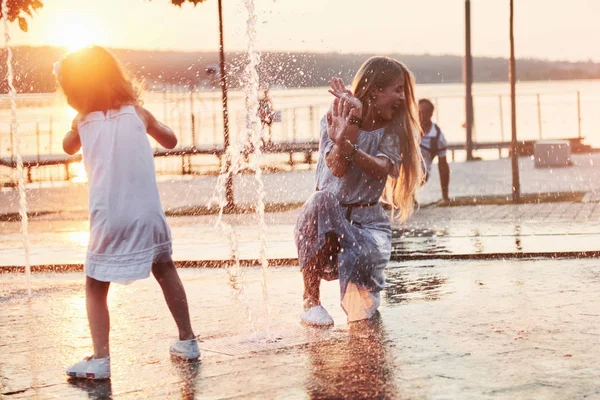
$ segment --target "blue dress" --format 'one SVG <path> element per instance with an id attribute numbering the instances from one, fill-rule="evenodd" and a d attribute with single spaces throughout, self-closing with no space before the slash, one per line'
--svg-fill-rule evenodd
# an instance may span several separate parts
<path id="1" fill-rule="evenodd" d="M 350 321 L 370 318 L 378 308 L 380 300 L 379 293 L 385 286 L 384 269 L 389 261 L 391 253 L 391 227 L 389 217 L 379 201 L 386 183 L 386 179 L 378 180 L 368 175 L 355 165 L 351 165 L 346 175 L 340 178 L 335 177 L 325 162 L 325 157 L 333 147 L 333 142 L 328 138 L 326 118 L 322 118 L 321 125 L 320 156 L 316 172 L 316 191 L 305 203 L 298 219 L 295 231 L 295 238 L 301 269 L 305 266 L 325 244 L 325 235 L 330 232 L 335 233 L 339 241 L 340 251 L 337 258 L 337 269 L 340 284 L 341 304 Z M 357 142 L 359 149 L 371 155 L 387 157 L 393 164 L 391 175 L 396 179 L 402 159 L 400 153 L 400 140 L 398 136 L 386 133 L 385 128 L 372 131 L 360 130 Z"/>

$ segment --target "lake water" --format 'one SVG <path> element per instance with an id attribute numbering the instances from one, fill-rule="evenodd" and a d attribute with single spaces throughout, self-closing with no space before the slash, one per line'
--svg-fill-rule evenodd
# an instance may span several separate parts
<path id="1" fill-rule="evenodd" d="M 600 81 L 590 80 L 523 82 L 517 85 L 517 130 L 519 139 L 560 138 L 583 136 L 586 143 L 600 147 L 600 137 L 594 128 L 600 124 L 600 114 L 595 111 L 600 108 Z M 144 105 L 159 118 L 173 128 L 179 138 L 180 145 L 199 145 L 222 144 L 223 136 L 220 90 L 191 93 L 183 88 L 164 92 L 148 91 L 143 94 Z M 63 134 L 69 129 L 74 113 L 66 104 L 61 94 L 20 94 L 18 102 L 19 131 L 22 139 L 21 148 L 24 155 L 60 153 Z M 281 121 L 274 124 L 272 130 L 273 141 L 318 140 L 319 120 L 329 107 L 332 98 L 325 87 L 302 89 L 274 89 L 270 92 L 275 110 L 281 111 Z M 509 83 L 477 83 L 473 87 L 475 115 L 475 141 L 484 142 L 511 140 Z M 464 120 L 464 86 L 460 84 L 437 84 L 433 85 L 417 85 L 416 92 L 418 97 L 428 97 L 437 105 L 435 117 L 450 143 L 465 143 Z M 234 137 L 243 135 L 245 114 L 243 92 L 230 91 L 229 103 L 231 132 Z M 0 157 L 11 156 L 10 118 L 9 99 L 0 95 Z M 157 160 L 157 169 L 178 171 L 181 160 Z M 192 111 L 195 119 L 192 131 Z M 211 164 L 216 160 L 201 161 Z"/>

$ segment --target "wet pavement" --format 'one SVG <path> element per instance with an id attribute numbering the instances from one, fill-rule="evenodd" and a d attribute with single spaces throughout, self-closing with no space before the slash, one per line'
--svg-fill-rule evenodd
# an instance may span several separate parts
<path id="1" fill-rule="evenodd" d="M 394 244 L 395 257 L 401 257 L 446 255 L 450 257 L 470 255 L 493 256 L 501 257 L 505 254 L 558 254 L 592 252 L 600 251 L 600 204 L 596 202 L 560 202 L 552 203 L 509 205 L 478 205 L 458 207 L 426 207 L 420 210 L 411 218 L 406 227 L 396 225 Z"/>
<path id="2" fill-rule="evenodd" d="M 336 326 L 326 331 L 303 328 L 298 322 L 302 282 L 297 267 L 273 268 L 268 273 L 269 293 L 270 341 L 265 340 L 267 324 L 260 286 L 260 271 L 254 268 L 244 269 L 245 301 L 237 297 L 225 269 L 197 269 L 180 271 L 189 297 L 193 324 L 201 340 L 202 362 L 183 365 L 170 360 L 167 349 L 176 331 L 156 282 L 150 279 L 127 285 L 114 285 L 110 291 L 112 380 L 102 383 L 70 383 L 64 375 L 64 367 L 88 353 L 91 346 L 85 311 L 82 274 L 34 274 L 33 282 L 34 297 L 28 302 L 22 275 L 3 275 L 0 291 L 0 397 L 8 399 L 137 399 L 219 399 L 223 398 L 300 399 L 350 398 L 355 399 L 455 399 L 600 398 L 600 350 L 594 344 L 599 340 L 600 268 L 597 260 L 484 261 L 440 261 L 393 263 L 387 269 L 388 286 L 383 295 L 380 318 L 368 323 L 347 325 L 340 307 L 337 282 L 323 283 L 323 304 L 335 318 Z M 257 332 L 253 333 L 246 309 L 250 309 Z"/>
<path id="3" fill-rule="evenodd" d="M 560 168 L 535 168 L 532 158 L 524 157 L 519 158 L 521 191 L 525 194 L 534 194 L 583 192 L 588 194 L 586 201 L 598 202 L 600 191 L 600 153 L 572 155 L 573 166 Z M 512 184 L 511 164 L 509 159 L 486 161 L 460 162 L 450 163 L 451 172 L 450 197 L 465 197 L 499 195 L 510 195 Z M 28 185 L 28 202 L 30 211 L 87 215 L 87 185 L 83 183 L 47 182 Z M 165 210 L 175 212 L 186 209 L 192 211 L 205 207 L 212 196 L 218 179 L 213 176 L 189 176 L 159 177 L 159 190 Z M 303 203 L 314 191 L 314 170 L 299 169 L 291 172 L 268 173 L 264 175 L 265 195 L 265 203 L 272 204 Z M 256 200 L 256 183 L 253 175 L 239 175 L 234 181 L 235 204 L 250 205 Z M 420 204 L 430 204 L 441 199 L 437 167 L 433 166 L 430 180 L 419 193 L 418 197 Z M 0 215 L 4 215 L 18 213 L 18 193 L 16 189 L 4 188 L 0 191 Z"/>
<path id="4" fill-rule="evenodd" d="M 380 320 L 348 326 L 340 308 L 337 282 L 323 283 L 323 302 L 337 322 L 333 329 L 322 331 L 299 326 L 301 282 L 292 235 L 299 208 L 267 213 L 267 256 L 287 266 L 268 269 L 269 324 L 261 295 L 260 270 L 244 267 L 244 279 L 233 288 L 227 269 L 180 269 L 188 294 L 194 326 L 202 342 L 202 363 L 176 364 L 168 358 L 168 347 L 176 332 L 157 284 L 151 279 L 124 286 L 115 284 L 110 293 L 113 380 L 97 384 L 67 382 L 63 368 L 89 353 L 91 343 L 87 326 L 82 272 L 33 275 L 33 300 L 27 300 L 24 274 L 0 273 L 0 399 L 107 398 L 209 399 L 230 398 L 368 399 L 423 398 L 600 398 L 600 351 L 593 346 L 600 336 L 599 290 L 600 218 L 600 185 L 594 165 L 600 165 L 600 155 L 574 156 L 575 167 L 535 170 L 530 159 L 521 159 L 523 193 L 583 192 L 583 196 L 573 201 L 536 204 L 444 207 L 434 204 L 440 198 L 436 171 L 419 196 L 422 207 L 406 225 L 394 224 L 394 262 L 389 264 Z M 209 176 L 170 180 L 163 177 L 159 186 L 173 236 L 175 261 L 207 261 L 210 267 L 231 259 L 234 251 L 243 261 L 259 258 L 260 239 L 255 215 L 225 215 L 236 234 L 237 248 L 215 226 L 215 215 L 181 215 L 203 210 L 217 180 Z M 28 189 L 31 210 L 38 214 L 30 221 L 32 265 L 71 265 L 81 270 L 88 238 L 87 187 L 81 183 Z M 452 164 L 451 196 L 510 195 L 510 174 L 508 160 Z M 16 190 L 0 190 L 0 267 L 24 265 L 20 224 L 9 219 L 16 210 Z M 311 194 L 314 170 L 265 175 L 266 201 L 272 205 L 300 204 Z M 249 205 L 256 189 L 250 175 L 236 180 L 236 201 Z M 459 258 L 476 256 L 490 260 L 465 261 Z M 523 259 L 540 255 L 571 257 Z"/>
<path id="5" fill-rule="evenodd" d="M 393 260 L 439 257 L 462 258 L 469 256 L 496 258 L 542 254 L 548 256 L 598 256 L 600 252 L 600 203 L 561 202 L 552 203 L 513 205 L 486 205 L 451 207 L 424 206 L 411 218 L 406 226 L 394 224 Z M 34 218 L 30 221 L 31 265 L 80 265 L 85 261 L 89 224 L 86 218 L 76 214 L 47 215 Z M 174 257 L 176 261 L 213 261 L 232 260 L 234 251 L 230 240 L 215 224 L 216 216 L 167 217 L 173 234 Z M 269 259 L 287 264 L 296 264 L 297 253 L 293 239 L 293 232 L 299 208 L 284 212 L 267 214 L 267 255 Z M 237 245 L 235 252 L 241 260 L 256 260 L 260 258 L 260 235 L 254 215 L 226 215 L 224 220 L 234 228 Z M 23 265 L 22 237 L 19 222 L 0 222 L 0 267 Z"/>
<path id="6" fill-rule="evenodd" d="M 419 194 L 421 207 L 405 226 L 394 224 L 394 259 L 432 257 L 461 257 L 472 255 L 495 257 L 538 254 L 554 255 L 579 254 L 600 251 L 600 177 L 596 167 L 600 164 L 600 154 L 573 155 L 573 167 L 535 169 L 530 158 L 520 158 L 522 193 L 583 193 L 572 201 L 531 204 L 472 205 L 456 207 L 437 206 L 440 195 L 437 171 L 434 167 L 432 177 Z M 217 178 L 208 176 L 188 176 L 175 178 L 163 177 L 159 178 L 159 189 L 173 234 L 174 258 L 179 261 L 213 261 L 230 260 L 234 252 L 243 260 L 259 259 L 260 242 L 256 217 L 250 214 L 229 215 L 224 219 L 233 226 L 238 247 L 234 250 L 229 239 L 216 227 L 214 215 L 192 215 L 206 213 L 206 206 L 213 193 Z M 87 203 L 87 185 L 79 183 L 32 184 L 27 191 L 30 211 L 34 213 L 30 224 L 31 258 L 33 265 L 82 265 L 88 238 Z M 314 170 L 264 174 L 266 204 L 272 209 L 283 207 L 289 211 L 267 213 L 267 256 L 293 265 L 297 255 L 293 240 L 293 230 L 300 206 L 313 191 Z M 493 161 L 463 162 L 451 163 L 451 179 L 450 194 L 461 199 L 494 195 L 510 196 L 510 160 L 502 159 Z M 18 203 L 16 189 L 0 190 L 0 267 L 24 265 L 19 222 L 13 222 Z M 256 199 L 256 183 L 252 175 L 240 175 L 235 180 L 236 202 L 241 205 L 250 205 Z"/>

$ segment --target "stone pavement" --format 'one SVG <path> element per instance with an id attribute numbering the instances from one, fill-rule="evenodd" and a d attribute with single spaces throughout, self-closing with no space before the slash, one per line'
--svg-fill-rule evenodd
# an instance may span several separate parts
<path id="1" fill-rule="evenodd" d="M 600 204 L 596 202 L 560 202 L 552 203 L 509 205 L 483 205 L 456 207 L 427 207 L 417 212 L 411 219 L 405 228 L 398 226 L 394 246 L 396 256 L 440 256 L 473 255 L 492 256 L 536 254 L 583 253 L 598 252 L 600 248 Z"/>
<path id="2" fill-rule="evenodd" d="M 600 192 L 600 153 L 580 154 L 572 156 L 573 166 L 560 168 L 535 168 L 533 158 L 525 157 L 519 158 L 520 187 L 522 193 L 541 194 L 563 192 L 585 192 L 591 195 L 587 198 L 591 201 L 596 201 L 596 194 Z M 451 173 L 450 196 L 455 197 L 495 195 L 512 195 L 512 173 L 510 159 L 500 159 L 502 160 L 450 163 Z M 435 165 L 428 183 L 419 195 L 420 202 L 426 204 L 440 199 L 439 179 L 437 169 Z"/>
<path id="3" fill-rule="evenodd" d="M 600 203 L 563 202 L 553 203 L 496 206 L 426 207 L 418 211 L 411 219 L 406 227 L 395 225 L 393 244 L 395 259 L 456 257 L 464 255 L 479 255 L 491 257 L 502 257 L 509 254 L 566 253 L 600 251 Z M 79 215 L 72 219 L 62 214 L 60 219 L 50 215 L 38 217 L 29 222 L 31 265 L 50 265 L 79 264 L 84 263 L 88 237 L 89 222 Z M 173 235 L 174 257 L 175 261 L 211 261 L 228 260 L 232 258 L 232 246 L 229 238 L 215 226 L 216 216 L 167 217 Z M 285 259 L 285 263 L 294 264 L 297 255 L 293 238 L 294 226 L 299 209 L 266 215 L 267 231 L 266 239 L 267 257 L 273 260 Z M 243 260 L 259 259 L 260 255 L 260 234 L 252 215 L 225 215 L 224 220 L 232 226 L 236 239 L 238 256 Z M 5 266 L 23 265 L 24 260 L 19 222 L 0 222 L 0 267 Z"/>
<path id="4" fill-rule="evenodd" d="M 586 200 L 598 202 L 596 193 L 600 193 L 600 153 L 585 155 L 573 155 L 573 167 L 551 169 L 547 168 L 538 169 L 534 168 L 532 159 L 523 157 L 519 159 L 521 189 L 523 193 L 585 192 L 589 194 Z M 490 195 L 510 195 L 512 186 L 510 160 L 502 159 L 490 161 L 458 162 L 450 164 L 451 172 L 450 195 L 454 197 L 466 197 Z M 51 212 L 80 213 L 84 216 L 87 211 L 87 185 L 83 183 L 35 183 L 28 186 L 28 201 L 30 212 Z M 217 181 L 217 177 L 207 176 L 186 176 L 168 177 L 159 177 L 159 188 L 165 211 L 175 211 L 182 208 L 204 207 L 212 197 Z M 263 180 L 265 188 L 265 202 L 269 204 L 303 203 L 314 191 L 314 169 L 265 174 Z M 235 178 L 235 199 L 237 204 L 252 204 L 256 198 L 256 183 L 253 175 L 242 175 Z M 434 165 L 429 183 L 419 192 L 419 200 L 421 204 L 429 204 L 441 198 L 437 169 Z M 5 188 L 0 191 L 0 215 L 18 212 L 18 193 L 15 189 Z"/>
<path id="5" fill-rule="evenodd" d="M 272 268 L 268 275 L 270 322 L 270 341 L 265 340 L 267 323 L 261 298 L 260 269 L 248 268 L 244 275 L 246 301 L 237 299 L 225 269 L 196 269 L 180 271 L 188 296 L 194 328 L 200 339 L 203 353 L 201 363 L 181 364 L 170 361 L 167 350 L 176 330 L 155 280 L 150 279 L 110 288 L 112 379 L 105 383 L 69 382 L 64 375 L 64 367 L 89 353 L 91 344 L 85 312 L 83 279 L 80 274 L 34 274 L 32 300 L 26 300 L 23 275 L 3 275 L 0 290 L 0 398 L 11 399 L 248 399 L 252 398 L 269 399 L 461 399 L 600 398 L 600 348 L 593 345 L 599 340 L 600 268 L 597 260 L 447 261 L 392 263 L 387 271 L 388 286 L 382 297 L 380 320 L 348 326 L 340 308 L 337 282 L 323 283 L 322 300 L 337 322 L 335 328 L 324 331 L 302 328 L 298 322 L 302 280 L 297 268 Z M 245 309 L 251 310 L 257 333 L 253 334 Z"/>
<path id="6" fill-rule="evenodd" d="M 423 206 L 405 226 L 394 225 L 394 248 L 396 261 L 389 264 L 380 320 L 348 327 L 340 307 L 337 282 L 323 283 L 323 303 L 336 319 L 336 327 L 325 331 L 302 328 L 298 323 L 302 282 L 297 266 L 271 267 L 267 273 L 269 296 L 269 325 L 261 296 L 261 271 L 247 267 L 236 291 L 226 269 L 184 269 L 180 271 L 188 294 L 193 322 L 202 343 L 202 363 L 178 364 L 168 359 L 168 347 L 176 332 L 157 284 L 152 279 L 112 287 L 109 302 L 111 308 L 113 379 L 104 383 L 68 382 L 63 368 L 90 352 L 82 273 L 32 274 L 33 300 L 27 300 L 24 274 L 0 274 L 0 399 L 92 398 L 197 399 L 244 398 L 463 399 L 600 398 L 600 352 L 595 345 L 600 331 L 598 314 L 600 274 L 598 258 L 572 259 L 442 260 L 447 256 L 473 255 L 494 256 L 600 251 L 600 221 L 599 186 L 596 171 L 600 156 L 576 156 L 574 168 L 536 170 L 521 159 L 523 193 L 585 192 L 582 200 L 556 203 L 438 207 L 439 188 L 435 174 L 419 196 Z M 30 221 L 31 258 L 34 265 L 63 264 L 80 265 L 84 259 L 88 233 L 86 185 L 70 184 L 29 190 L 31 210 L 40 213 Z M 231 241 L 214 226 L 216 216 L 176 216 L 181 208 L 205 206 L 216 180 L 208 176 L 171 180 L 164 178 L 159 185 L 173 235 L 175 260 L 229 260 L 232 255 Z M 452 196 L 510 195 L 510 173 L 508 160 L 452 164 Z M 5 218 L 16 211 L 16 191 L 3 189 L 0 196 L 0 266 L 24 265 L 20 224 Z M 312 193 L 313 170 L 266 175 L 267 203 L 300 203 Z M 299 209 L 267 213 L 267 256 L 294 264 L 293 228 Z M 235 233 L 240 259 L 257 259 L 260 242 L 255 216 L 244 214 L 223 217 Z M 237 202 L 251 203 L 255 185 L 249 175 L 236 178 Z"/>
<path id="7" fill-rule="evenodd" d="M 535 204 L 479 205 L 455 207 L 439 207 L 434 204 L 440 197 L 435 167 L 432 178 L 419 194 L 422 206 L 405 226 L 395 225 L 395 258 L 473 255 L 536 254 L 600 251 L 600 205 L 598 197 L 600 182 L 595 165 L 600 165 L 600 154 L 587 156 L 574 156 L 574 167 L 555 169 L 533 169 L 531 159 L 521 159 L 522 188 L 524 193 L 582 192 L 586 195 L 579 201 Z M 31 260 L 33 265 L 82 264 L 88 237 L 87 204 L 87 187 L 83 184 L 69 184 L 52 187 L 31 188 L 28 192 L 31 210 L 40 213 L 30 221 Z M 196 216 L 179 215 L 182 208 L 193 209 L 205 206 L 212 193 L 216 177 L 180 177 L 174 180 L 164 178 L 159 184 L 165 209 L 172 215 L 168 218 L 174 237 L 174 258 L 180 261 L 231 260 L 233 250 L 229 239 L 214 226 L 216 219 L 214 215 Z M 510 173 L 507 160 L 452 164 L 451 192 L 453 196 L 510 195 Z M 313 171 L 265 174 L 266 202 L 272 204 L 301 204 L 312 192 Z M 293 208 L 288 211 L 267 213 L 267 256 L 272 259 L 286 259 L 291 263 L 297 257 L 292 235 L 299 208 Z M 259 259 L 260 243 L 256 217 L 250 214 L 226 215 L 224 220 L 233 226 L 238 246 L 236 251 L 241 259 Z M 19 223 L 0 220 L 0 266 L 23 265 L 22 237 Z M 244 175 L 236 178 L 236 199 L 243 204 L 249 204 L 255 194 L 254 176 Z M 0 194 L 0 214 L 16 212 L 16 191 L 4 189 Z"/>

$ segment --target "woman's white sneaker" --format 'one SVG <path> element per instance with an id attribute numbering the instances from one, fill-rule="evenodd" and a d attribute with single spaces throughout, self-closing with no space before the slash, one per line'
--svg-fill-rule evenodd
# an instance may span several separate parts
<path id="1" fill-rule="evenodd" d="M 333 319 L 324 307 L 317 305 L 319 306 L 314 306 L 307 310 L 302 314 L 301 321 L 305 325 L 317 327 L 325 327 L 334 325 Z"/>
<path id="2" fill-rule="evenodd" d="M 195 338 L 188 340 L 177 340 L 171 345 L 170 350 L 170 355 L 186 360 L 192 360 L 200 358 L 200 350 L 198 344 L 198 340 Z"/>
<path id="3" fill-rule="evenodd" d="M 109 379 L 111 375 L 110 366 L 110 357 L 102 358 L 95 358 L 90 356 L 68 368 L 66 372 L 69 377 L 76 378 L 90 379 L 94 380 Z"/>

